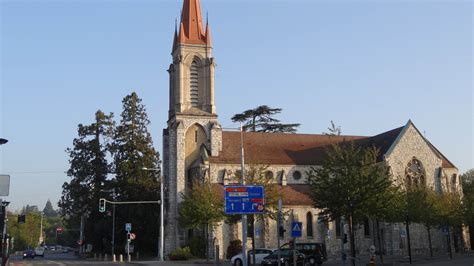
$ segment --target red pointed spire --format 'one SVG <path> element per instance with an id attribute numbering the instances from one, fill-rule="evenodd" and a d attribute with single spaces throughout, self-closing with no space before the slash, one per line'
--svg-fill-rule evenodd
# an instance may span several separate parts
<path id="1" fill-rule="evenodd" d="M 185 43 L 190 44 L 208 44 L 207 41 L 207 34 L 203 31 L 201 11 L 200 4 L 199 0 L 184 0 L 181 18 L 179 36 L 178 40 L 181 45 Z"/>
<path id="2" fill-rule="evenodd" d="M 206 31 L 205 33 L 206 41 L 205 41 L 207 46 L 211 46 L 211 37 L 210 28 L 207 20 L 206 23 Z"/>

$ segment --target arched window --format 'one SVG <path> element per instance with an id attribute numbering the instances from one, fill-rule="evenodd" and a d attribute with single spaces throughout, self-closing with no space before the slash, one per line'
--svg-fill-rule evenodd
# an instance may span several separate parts
<path id="1" fill-rule="evenodd" d="M 198 74 L 198 63 L 194 60 L 191 65 L 190 70 L 190 98 L 191 106 L 193 107 L 197 107 L 198 105 L 198 83 L 199 79 Z"/>
<path id="2" fill-rule="evenodd" d="M 306 216 L 306 225 L 307 237 L 313 237 L 313 220 L 312 213 L 310 212 L 308 212 Z"/>
<path id="3" fill-rule="evenodd" d="M 405 170 L 407 186 L 409 187 L 413 185 L 414 186 L 424 186 L 425 184 L 425 173 L 424 168 L 421 162 L 415 158 L 412 158 L 407 165 Z"/>

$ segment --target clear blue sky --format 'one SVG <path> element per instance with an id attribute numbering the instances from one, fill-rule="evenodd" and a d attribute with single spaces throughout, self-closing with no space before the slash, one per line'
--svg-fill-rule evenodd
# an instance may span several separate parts
<path id="1" fill-rule="evenodd" d="M 202 1 L 203 17 L 208 10 L 216 61 L 216 103 L 220 121 L 224 127 L 231 127 L 230 117 L 234 114 L 262 104 L 284 108 L 280 120 L 301 123 L 300 133 L 320 133 L 326 130 L 331 119 L 341 126 L 344 134 L 373 135 L 404 125 L 409 119 L 463 172 L 473 167 L 473 64 L 472 60 L 473 8 L 471 1 Z M 0 137 L 10 139 L 9 143 L 0 147 L 0 173 L 12 175 L 9 199 L 14 210 L 29 203 L 43 208 L 48 198 L 55 204 L 59 200 L 62 183 L 70 179 L 64 174 L 68 167 L 67 147 L 71 147 L 79 123 L 90 123 L 97 109 L 118 114 L 121 110 L 121 98 L 135 90 L 147 106 L 155 147 L 161 151 L 161 132 L 166 125 L 168 102 L 168 76 L 166 70 L 171 61 L 170 53 L 175 20 L 180 12 L 182 1 L 7 1 L 1 1 L 1 54 Z"/>

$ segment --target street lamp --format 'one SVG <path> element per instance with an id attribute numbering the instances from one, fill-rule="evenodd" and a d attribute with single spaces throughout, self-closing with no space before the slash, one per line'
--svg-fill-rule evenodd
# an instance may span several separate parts
<path id="1" fill-rule="evenodd" d="M 6 144 L 8 141 L 7 139 L 0 138 L 0 145 Z"/>
<path id="2" fill-rule="evenodd" d="M 164 261 L 164 189 L 163 176 L 160 176 L 160 225 L 160 229 L 159 250 L 159 259 L 160 261 Z M 142 170 L 149 171 L 154 171 L 161 172 L 161 169 L 157 168 L 151 168 L 143 167 Z"/>

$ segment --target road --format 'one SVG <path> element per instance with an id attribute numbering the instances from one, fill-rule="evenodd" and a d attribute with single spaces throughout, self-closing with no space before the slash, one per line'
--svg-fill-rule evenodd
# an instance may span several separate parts
<path id="1" fill-rule="evenodd" d="M 168 261 L 164 262 L 152 261 L 134 261 L 130 263 L 122 263 L 118 262 L 114 263 L 110 261 L 104 261 L 82 260 L 69 253 L 65 254 L 57 253 L 45 254 L 45 258 L 38 257 L 34 259 L 27 259 L 23 260 L 20 256 L 12 256 L 10 262 L 10 266 L 23 266 L 46 265 L 55 265 L 59 266 L 72 265 L 96 265 L 100 266 L 125 265 L 150 265 L 163 266 L 167 265 L 174 266 L 185 266 L 196 265 L 207 266 L 216 265 L 212 263 L 207 264 L 203 261 L 195 262 L 191 261 L 177 262 L 172 262 Z M 431 261 L 416 260 L 411 265 L 436 266 L 449 266 L 453 265 L 466 266 L 474 266 L 474 254 L 455 257 L 452 261 L 448 259 L 430 260 Z M 338 266 L 342 265 L 341 261 L 331 260 L 323 264 L 323 266 Z M 406 266 L 410 265 L 408 262 L 403 262 L 394 264 L 390 263 L 385 265 L 395 265 Z M 230 262 L 227 261 L 221 262 L 220 266 L 231 266 Z M 367 262 L 360 261 L 355 264 L 358 266 L 367 265 Z M 349 262 L 344 265 L 349 266 Z"/>

